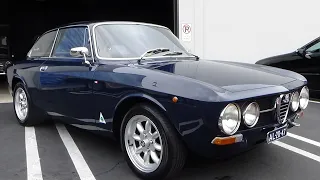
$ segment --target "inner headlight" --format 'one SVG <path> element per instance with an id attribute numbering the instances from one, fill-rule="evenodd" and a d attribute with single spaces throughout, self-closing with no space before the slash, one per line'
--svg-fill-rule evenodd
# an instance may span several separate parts
<path id="1" fill-rule="evenodd" d="M 304 87 L 303 87 L 300 93 L 299 101 L 300 103 L 300 108 L 302 109 L 306 109 L 307 106 L 309 101 L 309 90 L 306 86 Z"/>
<path id="2" fill-rule="evenodd" d="M 235 104 L 228 104 L 223 110 L 220 115 L 219 122 L 219 126 L 222 131 L 223 132 L 228 135 L 233 135 L 238 129 L 240 125 L 241 121 L 241 112 L 237 105 Z"/>
<path id="3" fill-rule="evenodd" d="M 257 123 L 260 115 L 260 109 L 258 104 L 254 102 L 252 103 L 250 103 L 246 108 L 243 114 L 243 116 L 244 122 L 246 126 L 252 128 L 250 127 L 254 127 Z"/>
<path id="4" fill-rule="evenodd" d="M 299 93 L 298 92 L 294 92 L 292 96 L 291 105 L 290 107 L 293 112 L 297 111 L 299 107 L 299 100 L 300 102 Z"/>

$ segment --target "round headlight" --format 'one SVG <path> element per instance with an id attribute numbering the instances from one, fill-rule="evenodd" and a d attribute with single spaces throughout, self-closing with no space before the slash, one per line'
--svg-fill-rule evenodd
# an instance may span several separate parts
<path id="1" fill-rule="evenodd" d="M 228 104 L 223 110 L 220 115 L 219 122 L 219 126 L 223 133 L 227 134 L 228 135 L 233 135 L 238 129 L 240 125 L 241 121 L 241 112 L 237 105 L 233 104 Z"/>
<path id="2" fill-rule="evenodd" d="M 244 122 L 246 126 L 252 128 L 250 127 L 254 127 L 257 123 L 260 115 L 260 109 L 258 104 L 254 102 L 252 103 L 250 103 L 246 108 L 243 114 L 243 116 Z"/>
<path id="3" fill-rule="evenodd" d="M 299 101 L 300 103 L 300 108 L 302 109 L 306 109 L 307 106 L 309 101 L 309 90 L 306 86 L 304 87 L 303 87 L 300 93 Z"/>
<path id="4" fill-rule="evenodd" d="M 298 92 L 294 92 L 292 95 L 291 106 L 290 107 L 293 112 L 297 111 L 299 107 L 299 100 L 300 102 L 299 93 Z"/>

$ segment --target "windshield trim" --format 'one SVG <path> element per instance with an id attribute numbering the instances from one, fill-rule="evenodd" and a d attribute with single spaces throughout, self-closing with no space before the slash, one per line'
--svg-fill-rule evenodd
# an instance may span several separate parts
<path id="1" fill-rule="evenodd" d="M 97 58 L 103 60 L 138 60 L 142 58 L 140 57 L 121 58 L 108 58 L 102 57 L 98 54 L 97 49 L 97 43 L 95 31 L 95 28 L 102 25 L 115 25 L 113 24 L 120 25 L 140 25 L 157 27 L 162 28 L 169 30 L 171 30 L 170 29 L 164 26 L 152 24 L 135 22 L 102 22 L 100 23 L 94 24 L 92 28 L 93 44 L 94 48 L 94 52 Z M 194 56 L 190 55 L 188 56 L 161 56 L 145 57 L 142 59 L 152 59 L 169 58 L 189 58 Z"/>

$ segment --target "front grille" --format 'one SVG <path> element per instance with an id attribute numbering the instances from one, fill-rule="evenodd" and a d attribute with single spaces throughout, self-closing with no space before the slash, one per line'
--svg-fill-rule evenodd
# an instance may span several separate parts
<path id="1" fill-rule="evenodd" d="M 279 116 L 280 122 L 284 122 L 286 119 L 289 107 L 289 103 L 283 103 L 283 105 L 282 103 L 280 107 Z"/>
<path id="2" fill-rule="evenodd" d="M 289 94 L 285 94 L 280 96 L 281 97 L 278 97 L 276 102 L 277 106 L 277 114 L 278 122 L 281 123 L 287 122 L 286 121 L 289 109 L 290 102 L 291 96 L 290 92 Z"/>
<path id="3" fill-rule="evenodd" d="M 252 102 L 256 102 L 259 104 L 261 112 L 262 111 L 266 111 L 262 113 L 261 113 L 258 121 L 255 127 L 261 127 L 272 124 L 276 124 L 278 123 L 277 120 L 274 115 L 275 111 L 274 106 L 275 108 L 275 103 L 277 96 L 275 95 L 267 95 L 269 96 L 257 97 L 251 99 L 247 99 L 245 102 L 241 102 L 239 103 L 243 113 L 248 104 Z M 249 129 L 244 123 L 241 123 L 239 130 L 239 131 Z"/>
<path id="4" fill-rule="evenodd" d="M 258 121 L 255 127 L 262 127 L 273 124 L 281 124 L 285 123 L 290 112 L 291 94 L 291 93 L 287 94 L 282 94 L 272 95 L 261 97 L 249 99 L 244 102 L 240 103 L 239 103 L 242 110 L 243 111 L 249 103 L 254 101 L 258 103 L 260 107 L 260 116 Z M 243 123 L 240 126 L 239 131 L 248 129 L 250 128 L 246 127 Z"/>

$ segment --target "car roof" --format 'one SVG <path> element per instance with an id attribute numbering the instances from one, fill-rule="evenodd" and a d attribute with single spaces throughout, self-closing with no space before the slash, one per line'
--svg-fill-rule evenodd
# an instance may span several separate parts
<path id="1" fill-rule="evenodd" d="M 49 30 L 44 33 L 45 34 L 52 31 L 62 28 L 72 27 L 77 26 L 87 26 L 99 24 L 129 24 L 144 25 L 151 26 L 160 27 L 168 29 L 167 27 L 155 24 L 149 23 L 140 22 L 128 21 L 104 21 L 99 20 L 95 21 L 82 21 L 69 23 L 62 25 L 58 26 L 55 28 Z"/>

